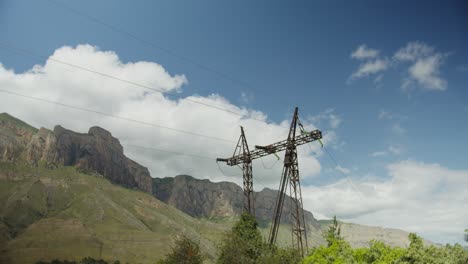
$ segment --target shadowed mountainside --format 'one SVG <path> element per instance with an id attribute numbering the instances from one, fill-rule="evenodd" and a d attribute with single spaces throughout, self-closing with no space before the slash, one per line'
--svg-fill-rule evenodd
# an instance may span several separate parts
<path id="1" fill-rule="evenodd" d="M 169 204 L 194 217 L 198 217 L 214 219 L 231 218 L 240 214 L 243 208 L 243 192 L 241 187 L 231 182 L 212 182 L 206 179 L 202 180 L 186 175 L 180 175 L 175 177 L 159 178 L 153 178 L 153 195 L 160 200 Z M 342 233 L 346 240 L 354 247 L 363 247 L 368 246 L 368 242 L 373 239 L 384 241 L 389 245 L 405 247 L 409 244 L 408 233 L 399 229 L 395 229 L 360 225 L 351 223 L 345 223 L 341 222 Z M 264 236 L 267 237 L 268 235 L 277 195 L 277 191 L 265 188 L 261 191 L 254 194 L 255 200 L 255 212 Z M 309 246 L 316 246 L 325 242 L 321 236 L 321 233 L 326 230 L 332 221 L 322 220 L 318 221 L 313 216 L 311 212 L 304 210 L 305 213 L 308 235 Z M 277 241 L 283 245 L 289 245 L 291 241 L 290 210 L 288 207 L 290 197 L 287 196 L 283 210 L 280 228 Z M 429 241 L 424 241 L 428 244 L 434 244 Z"/>
<path id="2" fill-rule="evenodd" d="M 153 195 L 160 200 L 173 206 L 194 217 L 202 217 L 211 218 L 230 217 L 240 215 L 243 209 L 243 200 L 244 196 L 242 188 L 236 184 L 231 182 L 212 182 L 208 180 L 200 180 L 188 175 L 179 175 L 175 177 L 161 178 L 153 178 Z M 265 225 L 271 221 L 277 197 L 277 191 L 266 188 L 259 192 L 254 192 L 256 217 L 261 225 Z M 321 226 L 314 217 L 311 212 L 304 210 L 305 217 L 307 223 L 317 229 Z M 283 223 L 290 223 L 290 208 L 285 206 L 283 210 L 281 221 Z M 288 205 L 291 198 L 286 196 L 285 201 L 285 205 Z"/>

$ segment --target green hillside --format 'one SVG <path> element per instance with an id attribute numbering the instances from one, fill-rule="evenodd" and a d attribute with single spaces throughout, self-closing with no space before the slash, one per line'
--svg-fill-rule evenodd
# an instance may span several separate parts
<path id="1" fill-rule="evenodd" d="M 21 127 L 35 133 L 39 130 L 35 128 L 21 120 L 16 118 L 12 116 L 7 113 L 0 113 L 0 121 L 6 121 L 11 123 L 18 127 Z"/>
<path id="2" fill-rule="evenodd" d="M 148 194 L 114 185 L 102 177 L 83 174 L 70 167 L 60 167 L 51 171 L 43 167 L 33 168 L 25 165 L 0 162 L 0 250 L 0 263 L 33 263 L 38 260 L 63 259 L 78 260 L 86 256 L 113 261 L 118 259 L 123 263 L 152 263 L 169 252 L 176 236 L 185 235 L 199 242 L 203 251 L 209 260 L 214 258 L 216 251 L 215 243 L 229 226 L 222 222 L 216 223 L 201 219 L 195 219 L 161 202 Z"/>

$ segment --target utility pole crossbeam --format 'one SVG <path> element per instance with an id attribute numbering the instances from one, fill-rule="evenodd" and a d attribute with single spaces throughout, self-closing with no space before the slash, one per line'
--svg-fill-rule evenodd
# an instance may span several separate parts
<path id="1" fill-rule="evenodd" d="M 255 216 L 254 200 L 253 193 L 253 187 L 252 164 L 251 154 L 250 152 L 245 135 L 243 127 L 241 125 L 241 135 L 236 146 L 233 156 L 238 157 L 238 163 L 233 165 L 237 165 L 242 162 L 243 180 L 244 202 L 244 206 L 243 211 Z M 229 162 L 230 159 L 217 158 L 217 162 L 225 162 L 232 167 Z"/>
<path id="2" fill-rule="evenodd" d="M 265 146 L 260 146 L 256 145 L 254 150 L 250 152 L 251 161 L 274 153 L 283 151 L 287 149 L 288 144 L 288 140 L 282 140 L 284 141 L 277 142 L 273 144 Z M 296 136 L 294 140 L 296 146 L 302 145 L 322 138 L 322 134 L 320 130 L 316 130 L 309 132 L 305 132 L 300 135 Z M 217 161 L 221 161 L 225 162 L 230 166 L 240 165 L 244 161 L 244 157 L 241 153 L 240 155 L 236 155 L 230 158 L 224 159 L 218 158 Z"/>

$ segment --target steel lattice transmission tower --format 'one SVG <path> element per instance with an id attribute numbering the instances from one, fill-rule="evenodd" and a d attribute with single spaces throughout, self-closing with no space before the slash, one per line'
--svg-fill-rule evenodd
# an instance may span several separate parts
<path id="1" fill-rule="evenodd" d="M 322 138 L 322 134 L 320 130 L 316 130 L 309 132 L 305 131 L 299 120 L 298 113 L 298 109 L 296 106 L 287 139 L 282 141 L 265 146 L 255 146 L 255 150 L 250 153 L 242 126 L 241 128 L 241 135 L 237 144 L 236 149 L 232 157 L 228 159 L 218 158 L 217 161 L 226 162 L 227 165 L 232 166 L 238 165 L 242 163 L 244 182 L 244 210 L 254 215 L 253 187 L 252 174 L 252 160 L 283 151 L 285 151 L 284 165 L 280 182 L 276 204 L 268 240 L 270 244 L 275 244 L 281 219 L 282 212 L 284 205 L 287 190 L 289 185 L 292 231 L 292 245 L 300 251 L 303 256 L 308 247 L 307 242 L 306 226 L 303 207 L 297 152 L 297 146 L 305 144 Z M 300 134 L 296 135 L 299 126 Z"/>
<path id="2" fill-rule="evenodd" d="M 304 249 L 308 249 L 307 241 L 307 237 L 303 207 L 299 173 L 297 153 L 296 132 L 298 125 L 300 125 L 298 118 L 298 108 L 296 107 L 291 124 L 287 140 L 284 160 L 284 164 L 274 215 L 272 224 L 270 229 L 269 240 L 270 244 L 274 244 L 276 240 L 286 194 L 287 186 L 289 183 L 289 188 L 291 203 L 290 205 L 292 230 L 292 246 L 300 251 L 303 256 L 304 254 Z"/>
<path id="3" fill-rule="evenodd" d="M 255 217 L 255 212 L 253 192 L 253 187 L 252 164 L 252 160 L 249 148 L 243 127 L 241 125 L 241 136 L 240 136 L 233 154 L 233 158 L 234 156 L 240 157 L 241 164 L 242 162 L 243 180 L 244 202 L 244 212 L 247 212 Z M 217 161 L 226 162 L 230 165 L 229 159 L 218 158 Z"/>

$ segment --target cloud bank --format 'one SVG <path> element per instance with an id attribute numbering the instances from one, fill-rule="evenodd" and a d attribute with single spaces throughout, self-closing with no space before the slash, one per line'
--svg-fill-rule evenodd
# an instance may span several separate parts
<path id="1" fill-rule="evenodd" d="M 345 179 L 326 186 L 307 186 L 303 188 L 303 197 L 306 208 L 320 215 L 330 217 L 334 215 L 341 219 L 353 222 L 371 225 L 379 225 L 396 228 L 419 233 L 436 242 L 463 242 L 463 231 L 466 227 L 466 219 L 468 219 L 468 194 L 465 189 L 468 184 L 468 170 L 452 170 L 437 164 L 430 164 L 408 160 L 389 164 L 386 169 L 387 173 L 386 178 L 378 177 L 372 177 L 364 178 L 353 185 Z"/>
<path id="2" fill-rule="evenodd" d="M 87 132 L 89 127 L 98 125 L 108 130 L 123 143 L 126 154 L 143 165 L 148 167 L 153 177 L 163 177 L 187 174 L 216 181 L 226 180 L 241 183 L 241 170 L 220 164 L 221 172 L 215 162 L 215 157 L 230 157 L 240 134 L 240 125 L 244 126 L 249 144 L 265 145 L 284 139 L 287 135 L 288 120 L 278 123 L 264 123 L 247 117 L 267 121 L 267 115 L 261 112 L 234 105 L 217 93 L 206 96 L 191 95 L 183 99 L 170 96 L 58 63 L 54 60 L 62 61 L 120 78 L 132 82 L 177 95 L 188 81 L 184 74 L 170 74 L 159 64 L 145 61 L 133 62 L 122 62 L 116 53 L 109 51 L 103 51 L 91 45 L 79 45 L 75 47 L 67 46 L 57 49 L 43 65 L 36 65 L 26 72 L 17 73 L 0 65 L 0 85 L 1 89 L 106 113 L 214 137 L 230 140 L 234 143 L 213 140 L 111 118 L 54 105 L 39 102 L 2 93 L 0 97 L 0 112 L 8 112 L 37 127 L 53 128 L 57 124 L 76 131 Z M 308 148 L 300 148 L 300 157 L 303 162 L 301 169 L 303 177 L 314 177 L 321 171 L 320 164 L 315 156 L 321 150 L 318 143 Z M 257 181 L 256 188 L 276 186 L 281 170 L 281 166 L 277 166 L 270 170 L 263 169 L 259 162 L 255 162 Z M 214 159 L 203 159 L 129 147 L 125 145 L 134 145 L 209 157 Z M 197 104 L 190 101 L 195 101 L 243 114 L 244 117 Z M 276 157 L 266 157 L 264 163 L 269 164 L 275 161 Z M 313 123 L 305 121 L 304 125 L 309 128 L 315 127 Z M 329 136 L 325 136 L 325 142 L 330 143 Z"/>

